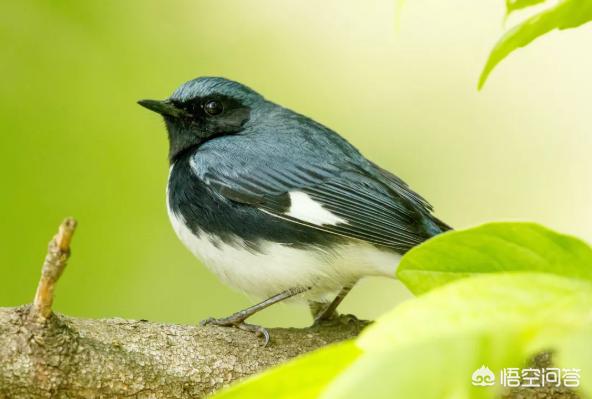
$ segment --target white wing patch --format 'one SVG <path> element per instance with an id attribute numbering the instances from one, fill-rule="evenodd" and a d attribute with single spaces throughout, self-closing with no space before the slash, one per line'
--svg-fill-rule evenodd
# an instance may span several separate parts
<path id="1" fill-rule="evenodd" d="M 294 191 L 289 193 L 291 204 L 289 209 L 286 215 L 302 221 L 318 225 L 335 225 L 339 223 L 346 224 L 346 220 L 335 215 L 325 208 L 319 203 L 314 200 L 306 193 L 298 191 Z"/>

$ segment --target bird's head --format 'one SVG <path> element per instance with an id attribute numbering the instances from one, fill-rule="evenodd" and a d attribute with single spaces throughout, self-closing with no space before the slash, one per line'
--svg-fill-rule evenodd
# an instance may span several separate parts
<path id="1" fill-rule="evenodd" d="M 219 77 L 202 77 L 188 81 L 175 90 L 169 98 L 164 100 L 139 100 L 139 104 L 148 109 L 161 114 L 164 118 L 168 132 L 170 145 L 169 158 L 172 163 L 181 154 L 190 149 L 195 148 L 204 142 L 214 137 L 240 133 L 244 126 L 250 119 L 252 110 L 262 106 L 266 101 L 262 96 L 251 89 L 239 83 Z"/>

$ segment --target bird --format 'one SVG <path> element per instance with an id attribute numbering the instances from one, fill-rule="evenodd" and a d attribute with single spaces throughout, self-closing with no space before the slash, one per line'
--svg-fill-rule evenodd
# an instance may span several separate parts
<path id="1" fill-rule="evenodd" d="M 226 317 L 205 319 L 202 324 L 235 327 L 263 336 L 265 346 L 270 341 L 269 332 L 263 327 L 245 322 L 249 316 L 280 301 L 293 300 L 309 303 L 315 324 L 335 318 L 338 305 L 357 282 L 367 276 L 383 276 L 393 278 L 401 257 L 413 247 L 452 228 L 433 215 L 433 207 L 401 179 L 368 159 L 342 136 L 310 118 L 270 101 L 246 85 L 221 77 L 199 77 L 183 84 L 164 100 L 139 100 L 140 105 L 162 116 L 168 133 L 169 148 L 168 152 L 169 172 L 166 195 L 168 215 L 178 238 L 194 255 L 225 284 L 263 301 Z"/>

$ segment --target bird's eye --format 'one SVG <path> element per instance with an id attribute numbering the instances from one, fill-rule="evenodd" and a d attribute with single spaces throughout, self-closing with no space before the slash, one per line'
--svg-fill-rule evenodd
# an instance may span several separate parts
<path id="1" fill-rule="evenodd" d="M 212 100 L 205 103 L 204 108 L 204 109 L 207 114 L 212 116 L 220 114 L 223 110 L 223 107 L 221 103 L 217 101 L 213 100 Z"/>

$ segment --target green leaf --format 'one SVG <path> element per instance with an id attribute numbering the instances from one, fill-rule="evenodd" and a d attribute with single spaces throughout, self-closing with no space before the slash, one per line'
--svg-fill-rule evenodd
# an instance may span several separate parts
<path id="1" fill-rule="evenodd" d="M 283 399 L 293 399 L 316 398 L 322 389 L 340 372 L 354 361 L 360 355 L 361 351 L 351 340 L 341 343 L 329 346 L 305 355 L 250 378 L 221 392 L 212 398 L 217 399 L 229 399 L 234 398 L 247 399 L 251 398 L 256 399 L 266 398 Z"/>
<path id="2" fill-rule="evenodd" d="M 558 233 L 536 224 L 528 223 L 491 223 L 467 230 L 450 232 L 437 236 L 414 248 L 403 257 L 396 275 L 414 294 L 420 294 L 457 279 L 478 274 L 511 271 L 533 271 L 551 273 L 564 276 L 592 280 L 592 250 L 588 244 L 576 238 Z"/>
<path id="3" fill-rule="evenodd" d="M 538 334 L 541 341 L 555 332 L 551 327 L 577 326 L 592 323 L 592 282 L 556 276 L 550 274 L 525 272 L 483 275 L 455 282 L 404 303 L 382 317 L 366 329 L 357 340 L 357 344 L 365 351 L 393 348 L 420 341 L 426 341 L 440 336 L 486 331 L 496 332 L 500 329 L 513 328 L 528 329 L 528 336 L 532 338 Z"/>
<path id="4" fill-rule="evenodd" d="M 474 371 L 484 365 L 500 376 L 498 370 L 504 367 L 520 367 L 522 359 L 526 357 L 516 341 L 499 339 L 474 335 L 437 338 L 428 342 L 367 353 L 341 374 L 330 384 L 319 398 L 326 399 L 362 398 L 383 399 L 401 398 L 410 399 L 451 399 L 474 398 L 498 398 L 500 392 L 499 385 L 490 387 L 472 387 L 471 378 Z"/>
<path id="5" fill-rule="evenodd" d="M 499 376 L 500 369 L 510 367 L 522 367 L 528 358 L 539 351 L 555 348 L 556 344 L 574 331 L 592 326 L 592 283 L 540 273 L 509 273 L 507 274 L 487 275 L 461 280 L 404 303 L 369 327 L 356 342 L 364 351 L 363 355 L 333 381 L 321 397 L 326 399 L 367 397 L 376 398 L 436 399 L 491 398 L 499 393 L 495 388 L 473 387 L 470 382 L 472 373 L 483 364 Z"/>
<path id="6" fill-rule="evenodd" d="M 491 52 L 486 64 L 481 74 L 479 81 L 478 88 L 481 89 L 489 75 L 496 65 L 518 48 L 523 47 L 530 43 L 537 38 L 555 29 L 563 29 L 574 28 L 592 20 L 592 0 L 562 0 L 555 6 L 531 17 L 509 31 L 500 39 Z M 518 1 L 520 8 L 524 3 Z"/>
<path id="7" fill-rule="evenodd" d="M 535 5 L 545 2 L 547 0 L 506 0 L 506 9 L 507 15 L 515 11 L 529 7 Z"/>

